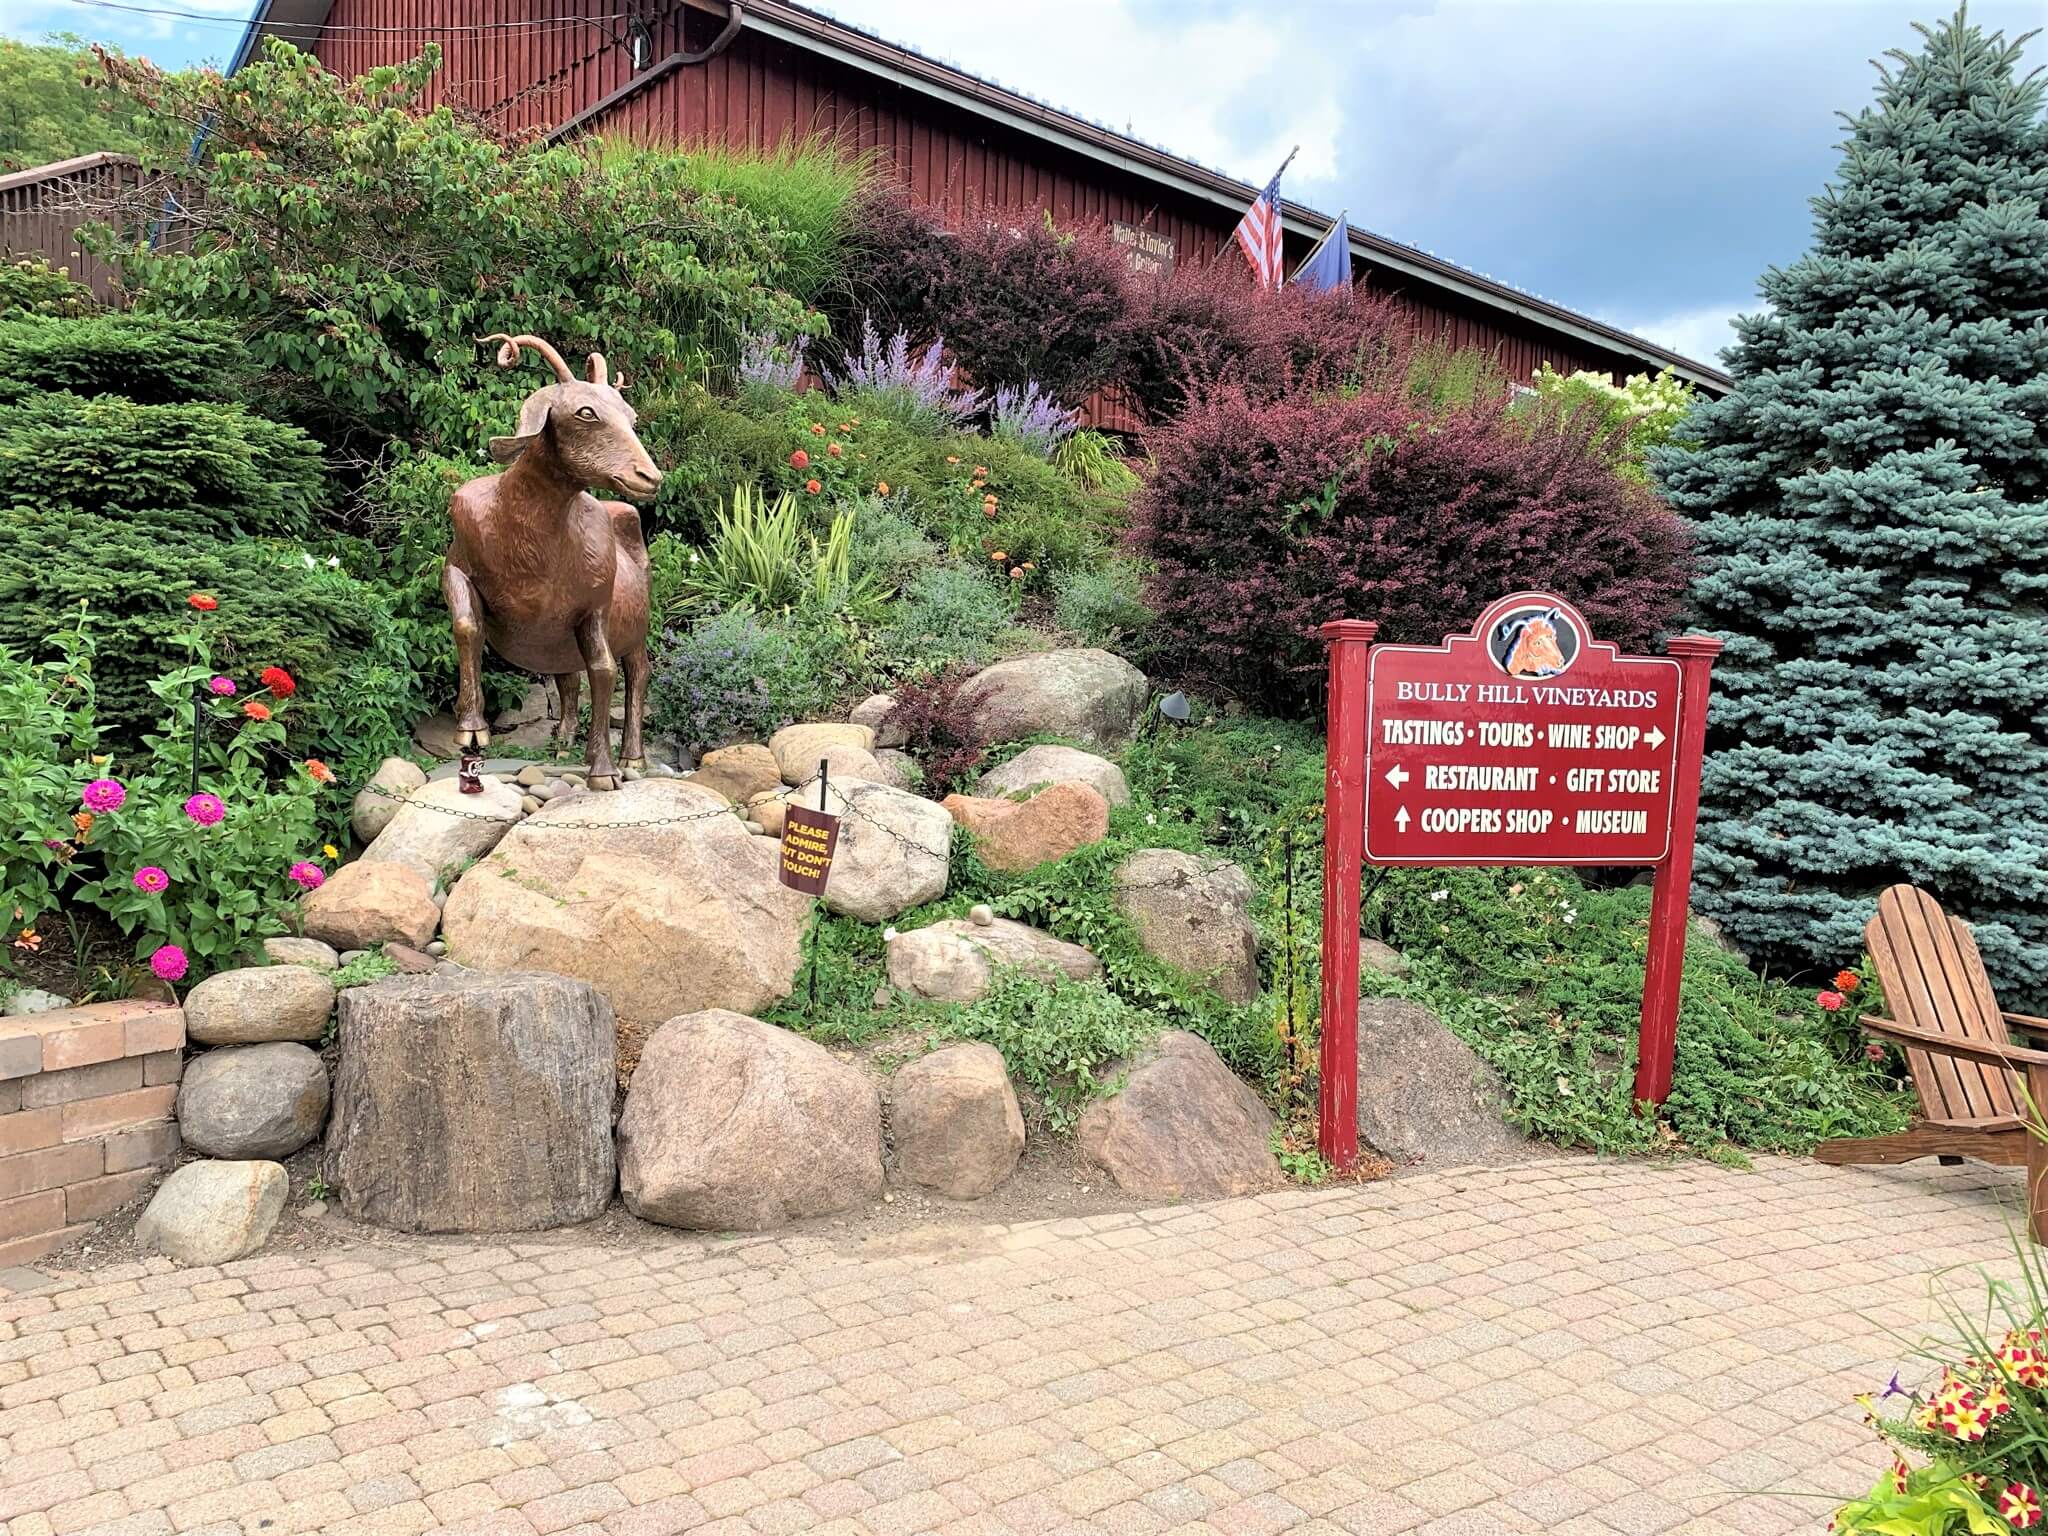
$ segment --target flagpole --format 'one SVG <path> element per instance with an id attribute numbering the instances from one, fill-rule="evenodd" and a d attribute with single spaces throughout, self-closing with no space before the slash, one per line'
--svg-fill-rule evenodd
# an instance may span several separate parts
<path id="1" fill-rule="evenodd" d="M 1323 250 L 1339 228 L 1343 227 L 1348 216 L 1348 207 L 1339 213 L 1319 239 L 1316 246 L 1296 265 L 1294 276 L 1289 278 L 1290 282 L 1309 266 Z"/>

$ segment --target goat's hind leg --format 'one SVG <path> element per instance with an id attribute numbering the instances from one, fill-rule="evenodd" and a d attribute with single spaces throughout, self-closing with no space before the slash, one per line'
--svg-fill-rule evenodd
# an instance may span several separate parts
<path id="1" fill-rule="evenodd" d="M 640 649 L 622 658 L 620 662 L 626 693 L 621 752 L 622 766 L 635 769 L 644 769 L 646 765 L 643 741 L 645 703 L 651 669 L 651 664 L 644 644 Z"/>
<path id="2" fill-rule="evenodd" d="M 484 607 L 474 584 L 463 570 L 451 562 L 444 565 L 442 587 L 451 616 L 458 667 L 455 743 L 459 749 L 483 750 L 490 745 L 490 732 L 484 710 L 480 673 L 484 641 Z"/>
<path id="3" fill-rule="evenodd" d="M 558 757 L 574 751 L 578 732 L 583 675 L 579 670 L 554 675 L 557 690 L 560 715 L 553 734 L 552 746 Z"/>

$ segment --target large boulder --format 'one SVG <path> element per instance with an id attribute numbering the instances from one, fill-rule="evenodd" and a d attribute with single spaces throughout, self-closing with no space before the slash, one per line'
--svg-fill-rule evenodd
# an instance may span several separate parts
<path id="1" fill-rule="evenodd" d="M 362 854 L 360 862 L 396 863 L 415 870 L 432 887 L 448 887 L 467 864 L 489 852 L 522 816 L 520 788 L 486 778 L 479 794 L 464 794 L 458 777 L 435 781 L 408 794 L 398 813 Z"/>
<path id="2" fill-rule="evenodd" d="M 907 731 L 892 719 L 898 704 L 896 696 L 890 693 L 878 693 L 868 697 L 850 711 L 849 720 L 854 724 L 867 726 L 874 731 L 874 749 L 902 747 L 907 741 Z"/>
<path id="3" fill-rule="evenodd" d="M 372 948 L 392 940 L 422 948 L 432 939 L 441 917 L 428 881 L 407 865 L 359 860 L 341 867 L 301 901 L 302 928 L 306 936 L 323 941 L 343 953 Z"/>
<path id="4" fill-rule="evenodd" d="M 187 1065 L 177 1095 L 177 1117 L 185 1145 L 209 1157 L 232 1159 L 282 1159 L 298 1151 L 318 1136 L 330 1104 L 330 1084 L 320 1057 L 302 1044 L 272 1043 L 225 1047 L 200 1054 Z"/>
<path id="5" fill-rule="evenodd" d="M 161 1253 L 184 1266 L 225 1264 L 256 1251 L 266 1241 L 284 1207 L 290 1182 L 285 1169 L 274 1161 L 194 1161 L 177 1168 L 163 1182 L 137 1222 L 134 1233 L 138 1246 Z"/>
<path id="6" fill-rule="evenodd" d="M 976 1001 L 989 992 L 997 966 L 1011 967 L 1045 980 L 1091 980 L 1101 975 L 1102 963 L 1084 947 L 1069 943 L 1022 923 L 999 918 L 984 926 L 962 919 L 945 920 L 900 935 L 888 945 L 887 972 L 890 984 L 923 999 L 962 1003 Z"/>
<path id="7" fill-rule="evenodd" d="M 872 763 L 871 753 L 875 743 L 875 731 L 870 726 L 843 722 L 817 722 L 792 725 L 775 732 L 768 744 L 783 781 L 792 785 L 804 783 L 814 778 L 821 758 L 828 758 L 831 748 L 852 748 Z M 836 777 L 839 770 L 835 764 L 832 771 Z"/>
<path id="8" fill-rule="evenodd" d="M 1527 1156 L 1527 1144 L 1504 1120 L 1508 1096 L 1493 1071 L 1430 1010 L 1401 999 L 1367 996 L 1358 1004 L 1358 1131 L 1367 1143 L 1395 1161 L 1450 1166 L 1494 1164 Z"/>
<path id="9" fill-rule="evenodd" d="M 1208 861 L 1174 849 L 1148 849 L 1134 854 L 1117 867 L 1112 884 L 1117 907 L 1133 924 L 1146 951 L 1193 978 L 1203 981 L 1228 1001 L 1240 1003 L 1256 998 L 1259 985 L 1257 933 L 1249 912 L 1254 890 L 1248 875 L 1236 864 Z"/>
<path id="10" fill-rule="evenodd" d="M 281 964 L 217 972 L 194 987 L 185 1000 L 187 1036 L 195 1045 L 234 1045 L 284 1041 L 317 1041 L 325 1034 L 336 991 L 329 977 L 318 970 L 298 964 Z"/>
<path id="11" fill-rule="evenodd" d="M 950 795 L 941 803 L 950 816 L 974 834 L 975 855 L 990 868 L 1008 871 L 1030 870 L 1107 837 L 1110 811 L 1102 794 L 1082 783 L 1058 783 L 1023 801 Z"/>
<path id="12" fill-rule="evenodd" d="M 466 973 L 396 979 L 344 992 L 340 1010 L 340 1055 L 324 1173 L 348 1216 L 405 1231 L 463 1232 L 537 1230 L 588 1221 L 604 1211 L 615 1185 L 612 1123 L 617 1041 L 614 1013 L 594 987 L 564 976 Z"/>
<path id="13" fill-rule="evenodd" d="M 888 1088 L 889 1120 L 897 1183 L 931 1189 L 951 1199 L 978 1199 L 992 1192 L 1011 1174 L 1025 1146 L 1025 1125 L 1000 1052 L 986 1043 L 963 1043 L 946 1046 L 897 1070 Z"/>
<path id="14" fill-rule="evenodd" d="M 1269 1143 L 1274 1120 L 1254 1092 L 1228 1069 L 1203 1039 L 1185 1031 L 1168 1031 L 1129 1060 L 1114 1064 L 1102 1075 L 1107 1079 L 1125 1075 L 1125 1087 L 1112 1097 L 1094 1102 L 1082 1113 L 1076 1128 L 1076 1147 L 1088 1162 L 1103 1169 L 1125 1192 L 1148 1198 L 1211 1198 L 1247 1194 L 1280 1182 L 1280 1169 Z"/>
<path id="15" fill-rule="evenodd" d="M 825 890 L 825 905 L 834 913 L 878 923 L 944 894 L 948 879 L 952 820 L 941 806 L 915 795 L 878 783 L 854 780 L 828 785 L 828 809 L 840 816 L 837 847 Z"/>
<path id="16" fill-rule="evenodd" d="M 737 1013 L 714 1009 L 670 1019 L 647 1041 L 629 1087 L 618 1129 L 621 1194 L 628 1208 L 642 1219 L 690 1230 L 765 1230 L 792 1220 L 832 1214 L 880 1195 L 883 1179 L 880 1096 L 864 1073 L 800 1036 Z"/>
<path id="17" fill-rule="evenodd" d="M 407 758 L 387 757 L 353 799 L 351 824 L 357 840 L 366 845 L 376 838 L 397 814 L 404 796 L 429 782 L 426 772 Z"/>
<path id="18" fill-rule="evenodd" d="M 720 796 L 687 779 L 649 779 L 628 783 L 615 793 L 553 800 L 527 819 L 460 880 L 446 902 L 444 930 L 449 955 L 463 965 L 488 971 L 539 970 L 587 979 L 601 991 L 620 1017 L 646 1024 L 709 1007 L 759 1009 L 788 994 L 797 971 L 807 900 L 778 882 L 778 849 L 773 841 L 753 835 Z"/>
<path id="19" fill-rule="evenodd" d="M 1131 739 L 1142 716 L 1150 691 L 1145 675 L 1128 662 L 1104 650 L 1083 647 L 1025 656 L 990 666 L 967 681 L 958 692 L 959 703 L 969 710 L 977 737 L 984 741 L 1014 740 L 1034 735 L 1062 736 L 1098 748 L 1115 747 Z"/>
<path id="20" fill-rule="evenodd" d="M 501 749 L 535 750 L 548 743 L 559 716 L 559 702 L 551 683 L 537 681 L 530 685 L 517 703 L 497 713 L 491 720 L 492 744 Z"/>
<path id="21" fill-rule="evenodd" d="M 725 747 L 706 753 L 690 779 L 693 784 L 716 792 L 732 803 L 743 805 L 759 794 L 781 787 L 782 779 L 774 756 L 766 746 L 751 743 Z"/>
<path id="22" fill-rule="evenodd" d="M 1126 779 L 1118 765 L 1094 753 L 1055 744 L 1042 744 L 1030 746 L 1000 766 L 980 776 L 974 791 L 982 797 L 1009 797 L 1028 794 L 1049 785 L 1071 782 L 1081 783 L 1097 791 L 1111 807 L 1130 804 L 1132 796 Z"/>

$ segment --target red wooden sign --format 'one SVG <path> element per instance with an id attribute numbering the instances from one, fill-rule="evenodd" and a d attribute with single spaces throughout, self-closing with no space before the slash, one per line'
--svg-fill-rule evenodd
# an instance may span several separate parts
<path id="1" fill-rule="evenodd" d="M 1670 1090 L 1710 670 L 1722 642 L 1702 635 L 1672 639 L 1667 657 L 1631 657 L 1594 638 L 1584 618 L 1566 601 L 1544 593 L 1518 593 L 1489 606 L 1469 634 L 1450 635 L 1438 646 L 1374 646 L 1375 623 L 1345 619 L 1322 627 L 1329 651 L 1319 1146 L 1340 1170 L 1356 1160 L 1358 956 L 1361 865 L 1649 865 L 1655 869 L 1635 1097 L 1661 1104 Z"/>
<path id="2" fill-rule="evenodd" d="M 791 804 L 787 809 L 784 831 L 780 846 L 779 880 L 782 885 L 812 896 L 821 896 L 824 892 L 837 842 L 839 817 L 822 811 Z"/>
<path id="3" fill-rule="evenodd" d="M 1438 647 L 1375 645 L 1368 658 L 1365 858 L 1370 863 L 1407 865 L 1653 864 L 1669 851 L 1672 800 L 1676 779 L 1681 668 L 1675 659 L 1620 657 L 1613 645 L 1591 640 L 1584 620 L 1566 602 L 1523 593 L 1492 605 L 1469 635 L 1452 636 Z"/>

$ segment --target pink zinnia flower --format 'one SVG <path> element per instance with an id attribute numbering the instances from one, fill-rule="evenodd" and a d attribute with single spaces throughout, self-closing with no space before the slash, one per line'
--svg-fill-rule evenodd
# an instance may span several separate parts
<path id="1" fill-rule="evenodd" d="M 169 882 L 167 874 L 162 868 L 155 866 L 145 866 L 134 872 L 133 883 L 139 889 L 148 893 L 160 893 L 168 888 Z"/>
<path id="2" fill-rule="evenodd" d="M 188 972 L 188 956 L 178 945 L 166 944 L 154 951 L 150 958 L 150 967 L 154 975 L 163 980 L 174 982 L 183 978 Z"/>
<path id="3" fill-rule="evenodd" d="M 117 809 L 125 802 L 126 788 L 117 780 L 110 778 L 101 778 L 89 782 L 81 796 L 82 802 L 88 810 L 98 813 L 110 812 Z"/>
<path id="4" fill-rule="evenodd" d="M 219 823 L 224 817 L 225 809 L 222 800 L 210 793 L 200 793 L 190 797 L 184 802 L 183 809 L 186 815 L 198 825 L 209 827 Z"/>
<path id="5" fill-rule="evenodd" d="M 229 678 L 225 676 L 215 676 L 209 681 L 208 688 L 216 696 L 233 696 L 237 691 L 236 684 Z"/>
<path id="6" fill-rule="evenodd" d="M 307 861 L 300 861 L 291 866 L 287 877 L 307 891 L 316 890 L 324 884 L 325 874 L 317 865 Z"/>
<path id="7" fill-rule="evenodd" d="M 1816 995 L 1816 1003 L 1824 1011 L 1832 1012 L 1840 1010 L 1845 1004 L 1846 1000 L 1842 993 L 1830 990 L 1823 990 Z"/>

